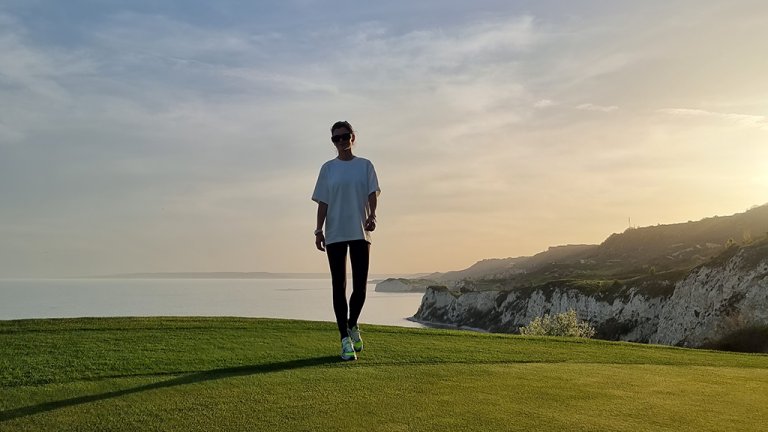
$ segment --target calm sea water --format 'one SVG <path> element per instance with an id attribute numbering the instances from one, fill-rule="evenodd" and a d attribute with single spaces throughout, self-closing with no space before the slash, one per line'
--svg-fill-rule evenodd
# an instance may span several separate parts
<path id="1" fill-rule="evenodd" d="M 0 279 L 0 320 L 39 318 L 134 316 L 226 316 L 284 318 L 335 322 L 332 306 L 330 279 L 318 279 Z M 360 322 L 365 323 L 415 327 L 422 325 L 406 320 L 417 311 L 422 297 L 420 293 L 380 293 L 374 291 L 375 284 L 368 284 L 367 298 Z M 351 291 L 351 281 L 348 285 L 348 295 Z"/>

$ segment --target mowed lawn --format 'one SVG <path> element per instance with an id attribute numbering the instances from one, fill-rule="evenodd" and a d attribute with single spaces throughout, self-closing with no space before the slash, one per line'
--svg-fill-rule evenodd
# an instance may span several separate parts
<path id="1" fill-rule="evenodd" d="M 238 318 L 107 318 L 83 319 L 0 321 L 0 431 L 126 430 L 191 431 L 550 431 L 768 431 L 768 356 L 739 354 L 588 340 L 497 335 L 443 330 L 362 326 L 366 347 L 356 362 L 339 361 L 337 335 L 334 323 Z"/>

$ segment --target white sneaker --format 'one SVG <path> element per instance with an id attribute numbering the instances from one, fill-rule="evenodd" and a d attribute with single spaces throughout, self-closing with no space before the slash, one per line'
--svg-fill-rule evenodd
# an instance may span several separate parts
<path id="1" fill-rule="evenodd" d="M 363 350 L 363 341 L 360 335 L 360 331 L 359 326 L 355 326 L 348 330 L 348 334 L 352 341 L 353 347 L 355 352 L 359 352 Z"/>
<path id="2" fill-rule="evenodd" d="M 346 337 L 341 340 L 341 358 L 346 361 L 356 360 L 356 356 L 352 341 L 350 337 Z"/>

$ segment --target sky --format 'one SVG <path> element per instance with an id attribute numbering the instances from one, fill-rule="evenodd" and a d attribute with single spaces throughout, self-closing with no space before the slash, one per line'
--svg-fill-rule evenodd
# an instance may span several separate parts
<path id="1" fill-rule="evenodd" d="M 412 273 L 457 270 L 483 259 L 532 255 L 558 244 L 597 244 L 628 227 L 667 224 L 737 213 L 768 201 L 768 3 L 761 1 L 459 1 L 455 0 L 367 2 L 298 0 L 260 1 L 192 1 L 0 0 L 0 277 L 69 277 L 138 272 L 224 271 L 326 272 L 327 258 L 314 247 L 316 205 L 310 198 L 321 164 L 336 156 L 328 128 L 337 120 L 348 120 L 358 132 L 354 153 L 374 162 L 382 188 L 371 252 L 371 273 Z"/>

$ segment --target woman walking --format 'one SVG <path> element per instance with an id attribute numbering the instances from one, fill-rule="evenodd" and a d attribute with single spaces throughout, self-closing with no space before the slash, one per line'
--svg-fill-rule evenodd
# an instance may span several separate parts
<path id="1" fill-rule="evenodd" d="M 375 230 L 377 198 L 380 191 L 374 166 L 370 161 L 353 155 L 352 146 L 356 142 L 353 127 L 346 121 L 338 121 L 331 128 L 331 139 L 339 155 L 322 165 L 311 200 L 318 203 L 315 243 L 318 250 L 326 251 L 332 278 L 333 306 L 341 339 L 341 359 L 346 360 L 356 360 L 356 353 L 364 349 L 358 322 L 366 297 L 366 287 L 368 275 L 371 232 Z M 348 305 L 346 295 L 346 265 L 347 249 L 350 256 L 353 288 Z"/>

